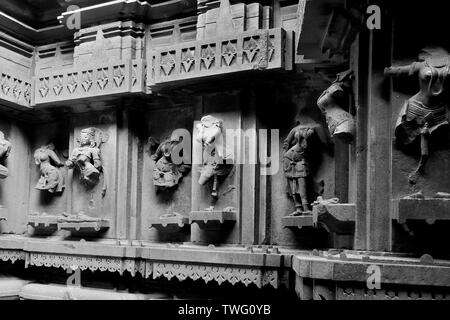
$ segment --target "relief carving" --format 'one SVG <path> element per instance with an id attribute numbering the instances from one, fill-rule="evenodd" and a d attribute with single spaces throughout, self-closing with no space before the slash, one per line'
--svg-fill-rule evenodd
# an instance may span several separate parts
<path id="1" fill-rule="evenodd" d="M 61 193 L 65 187 L 64 182 L 64 178 L 59 168 L 60 167 L 64 166 L 57 155 L 54 150 L 55 148 L 53 144 L 48 144 L 50 145 L 43 146 L 36 150 L 34 154 L 35 164 L 39 166 L 41 175 L 35 187 L 36 189 L 41 190 L 45 190 L 51 193 Z"/>
<path id="2" fill-rule="evenodd" d="M 202 117 L 201 121 L 197 126 L 198 132 L 196 137 L 197 141 L 202 143 L 202 167 L 200 173 L 199 184 L 204 185 L 213 178 L 213 185 L 211 194 L 213 202 L 218 199 L 218 189 L 219 177 L 226 177 L 231 171 L 234 166 L 234 161 L 230 153 L 225 148 L 223 133 L 224 135 L 223 121 L 210 115 Z M 209 209 L 213 210 L 213 205 Z"/>
<path id="3" fill-rule="evenodd" d="M 91 186 L 96 185 L 99 180 L 100 174 L 103 170 L 103 167 L 100 148 L 102 144 L 108 140 L 108 136 L 99 129 L 91 127 L 81 130 L 80 134 L 77 140 L 78 147 L 74 148 L 70 157 L 66 162 L 66 166 L 70 169 L 76 166 L 80 172 L 80 178 L 86 185 Z M 106 191 L 106 184 L 103 187 L 103 196 Z"/>
<path id="4" fill-rule="evenodd" d="M 448 92 L 446 82 L 450 73 L 450 56 L 447 51 L 441 48 L 427 47 L 422 50 L 418 57 L 418 61 L 406 66 L 393 66 L 385 69 L 385 74 L 391 76 L 417 76 L 419 80 L 420 90 L 412 97 L 406 100 L 399 114 L 395 128 L 396 143 L 400 146 L 408 146 L 420 139 L 420 161 L 417 168 L 409 175 L 409 182 L 414 185 L 417 181 L 418 177 L 422 174 L 429 155 L 428 146 L 428 141 L 437 129 L 449 125 L 449 116 L 447 96 Z"/>
<path id="5" fill-rule="evenodd" d="M 329 132 L 332 137 L 337 137 L 345 142 L 350 143 L 355 138 L 355 122 L 352 115 L 348 112 L 344 110 L 349 108 L 344 106 L 349 104 L 349 96 L 352 86 L 352 79 L 353 73 L 350 69 L 346 71 L 338 74 L 336 78 L 330 87 L 323 92 L 317 101 L 317 105 L 322 112 L 326 119 Z"/>
<path id="6" fill-rule="evenodd" d="M 4 161 L 9 155 L 12 147 L 11 143 L 5 139 L 4 134 L 4 133 L 0 131 L 0 161 Z M 3 179 L 7 177 L 8 175 L 8 171 L 7 167 L 1 164 L 0 165 L 0 178 Z"/>
<path id="7" fill-rule="evenodd" d="M 174 163 L 172 159 L 172 153 L 175 147 L 182 141 L 182 137 L 178 136 L 173 136 L 160 143 L 155 153 L 151 157 L 155 162 L 153 173 L 153 182 L 157 189 L 158 190 L 163 190 L 169 188 L 176 187 L 179 183 L 183 176 L 185 174 L 190 170 L 190 165 Z M 152 141 L 152 138 L 148 139 Z"/>
<path id="8" fill-rule="evenodd" d="M 292 197 L 296 210 L 289 216 L 300 216 L 304 214 L 311 214 L 310 204 L 308 200 L 308 194 L 313 190 L 308 190 L 311 175 L 310 168 L 310 155 L 313 143 L 312 139 L 319 127 L 317 124 L 302 124 L 298 123 L 289 133 L 283 144 L 284 153 L 283 158 L 283 167 L 285 176 L 287 180 L 287 192 L 290 197 Z M 323 182 L 320 183 L 323 188 Z"/>

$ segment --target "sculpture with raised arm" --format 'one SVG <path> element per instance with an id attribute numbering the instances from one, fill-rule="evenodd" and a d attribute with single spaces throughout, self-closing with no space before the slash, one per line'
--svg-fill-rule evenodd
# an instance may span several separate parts
<path id="1" fill-rule="evenodd" d="M 81 130 L 79 137 L 77 140 L 79 146 L 74 149 L 70 157 L 66 162 L 66 166 L 71 169 L 75 166 L 79 169 L 81 174 L 80 177 L 82 181 L 88 185 L 94 185 L 98 183 L 100 174 L 103 170 L 103 166 L 101 156 L 100 147 L 103 142 L 106 142 L 108 137 L 99 129 L 91 127 Z M 103 192 L 107 191 L 105 186 Z"/>
<path id="2" fill-rule="evenodd" d="M 429 155 L 428 148 L 428 140 L 436 129 L 449 124 L 448 99 L 447 81 L 450 74 L 450 56 L 447 51 L 441 48 L 431 47 L 426 47 L 419 55 L 418 61 L 406 66 L 393 66 L 385 69 L 385 74 L 391 76 L 414 76 L 418 77 L 420 89 L 416 94 L 407 100 L 405 102 L 398 117 L 395 129 L 395 135 L 397 142 L 401 145 L 410 145 L 418 139 L 420 139 L 420 145 L 421 155 L 419 165 L 409 176 L 409 183 L 415 184 L 419 176 L 423 173 L 424 167 Z"/>

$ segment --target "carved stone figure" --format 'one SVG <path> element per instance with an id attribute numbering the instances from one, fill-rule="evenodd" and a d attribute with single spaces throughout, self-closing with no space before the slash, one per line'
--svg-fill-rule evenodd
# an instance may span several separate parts
<path id="1" fill-rule="evenodd" d="M 0 160 L 2 160 L 2 161 L 8 157 L 11 150 L 11 143 L 5 139 L 4 134 L 4 133 L 0 131 Z M 8 170 L 5 166 L 0 164 L 0 178 L 3 179 L 7 177 L 8 175 Z"/>
<path id="2" fill-rule="evenodd" d="M 352 115 L 343 109 L 343 105 L 348 104 L 349 99 L 348 98 L 352 85 L 352 76 L 353 72 L 350 70 L 337 74 L 337 77 L 330 87 L 325 90 L 318 99 L 317 104 L 324 115 L 326 119 L 330 135 L 337 137 L 349 143 L 354 139 L 355 133 L 355 122 Z"/>
<path id="3" fill-rule="evenodd" d="M 103 169 L 100 148 L 101 144 L 107 141 L 107 136 L 100 130 L 92 127 L 81 130 L 79 137 L 77 140 L 79 146 L 74 149 L 70 157 L 66 162 L 67 168 L 72 168 L 76 165 L 79 169 L 81 174 L 81 180 L 88 185 L 94 185 L 98 183 L 100 174 Z M 106 192 L 106 186 L 104 186 L 103 192 Z"/>
<path id="4" fill-rule="evenodd" d="M 210 115 L 202 117 L 201 122 L 197 125 L 198 133 L 196 138 L 198 142 L 202 142 L 203 149 L 201 174 L 199 180 L 199 184 L 202 185 L 206 184 L 212 177 L 213 180 L 213 186 L 211 195 L 213 199 L 218 199 L 218 181 L 219 177 L 223 177 L 228 175 L 234 166 L 234 161 L 230 153 L 225 148 L 223 136 L 223 121 Z"/>
<path id="5" fill-rule="evenodd" d="M 307 195 L 306 180 L 310 173 L 308 159 L 308 139 L 314 134 L 314 130 L 311 126 L 299 124 L 290 131 L 287 138 L 284 142 L 283 147 L 285 151 L 283 157 L 283 167 L 285 175 L 287 179 L 287 193 L 293 198 L 296 210 L 290 215 L 295 216 L 301 215 L 306 212 L 310 211 Z"/>
<path id="6" fill-rule="evenodd" d="M 179 144 L 181 137 L 177 136 L 172 136 L 172 137 L 163 141 L 158 147 L 156 151 L 152 156 L 152 158 L 155 162 L 153 173 L 153 179 L 154 185 L 161 189 L 171 188 L 178 185 L 180 180 L 190 167 L 189 165 L 173 163 L 172 159 L 171 154 L 175 146 Z"/>
<path id="7" fill-rule="evenodd" d="M 64 182 L 64 178 L 62 174 L 58 168 L 64 165 L 60 160 L 54 150 L 54 144 L 48 144 L 50 145 L 43 146 L 36 150 L 34 154 L 35 163 L 40 166 L 40 171 L 41 175 L 39 180 L 36 185 L 35 188 L 39 190 L 45 190 L 51 193 L 58 193 L 62 192 L 65 187 Z"/>
<path id="8" fill-rule="evenodd" d="M 393 66 L 385 69 L 385 74 L 391 76 L 418 76 L 420 88 L 419 92 L 405 102 L 398 117 L 395 129 L 396 142 L 400 145 L 409 145 L 420 139 L 421 158 L 418 167 L 410 174 L 409 179 L 410 183 L 415 184 L 419 175 L 423 173 L 424 167 L 429 155 L 428 148 L 428 139 L 432 136 L 436 129 L 449 124 L 449 116 L 447 96 L 448 92 L 446 82 L 450 74 L 450 56 L 447 51 L 441 48 L 428 47 L 423 49 L 419 56 L 418 61 L 406 66 Z"/>

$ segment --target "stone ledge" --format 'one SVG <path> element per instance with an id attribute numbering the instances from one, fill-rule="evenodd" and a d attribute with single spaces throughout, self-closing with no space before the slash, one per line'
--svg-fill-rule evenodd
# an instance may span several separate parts
<path id="1" fill-rule="evenodd" d="M 438 220 L 445 221 L 450 221 L 450 199 L 427 198 L 421 199 L 412 199 L 405 198 L 392 201 L 394 207 L 392 219 L 396 220 L 400 223 L 404 223 L 408 220 L 421 220 L 426 221 L 429 223 L 433 223 Z"/>

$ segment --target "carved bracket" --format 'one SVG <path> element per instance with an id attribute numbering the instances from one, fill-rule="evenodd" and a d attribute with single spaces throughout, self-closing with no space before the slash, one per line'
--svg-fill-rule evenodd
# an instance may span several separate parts
<path id="1" fill-rule="evenodd" d="M 221 210 L 223 211 L 192 211 L 189 216 L 189 222 L 198 224 L 200 228 L 225 227 L 230 227 L 236 223 L 237 219 L 237 213 L 234 211 L 227 211 Z"/>

